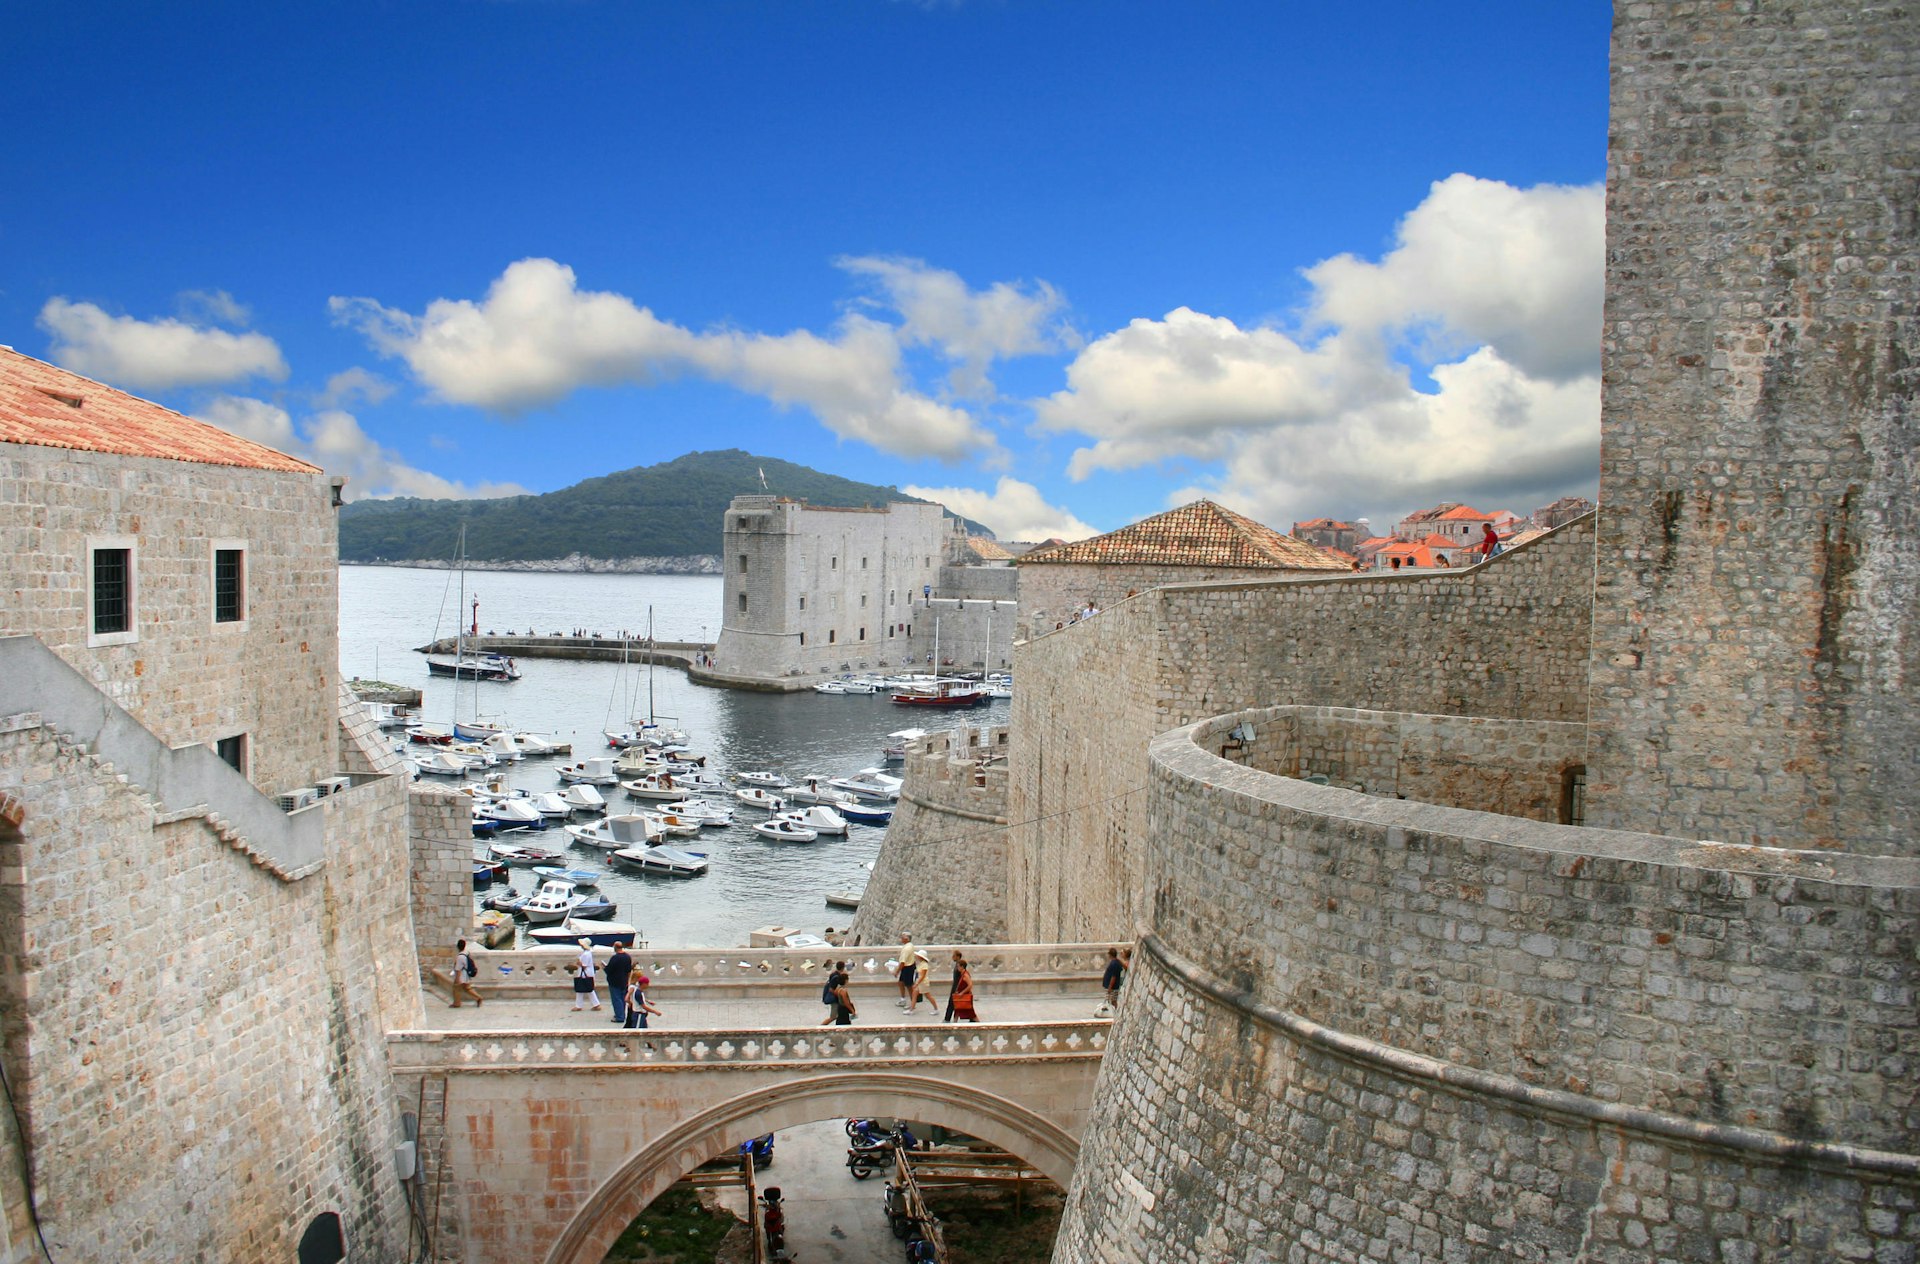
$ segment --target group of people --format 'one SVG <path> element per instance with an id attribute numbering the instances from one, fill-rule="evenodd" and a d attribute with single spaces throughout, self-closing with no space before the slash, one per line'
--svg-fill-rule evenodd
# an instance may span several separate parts
<path id="1" fill-rule="evenodd" d="M 930 956 L 925 950 L 914 947 L 910 933 L 903 932 L 900 937 L 900 952 L 892 965 L 899 996 L 896 1007 L 906 1012 L 918 1012 L 919 1004 L 923 999 L 931 1011 L 939 1014 L 940 1008 L 932 996 L 932 965 Z M 849 990 L 850 976 L 847 960 L 834 961 L 822 989 L 822 1003 L 828 1007 L 828 1013 L 820 1025 L 850 1025 L 858 1012 Z M 955 949 L 952 954 L 953 973 L 943 1021 L 979 1022 L 975 1009 L 971 970 L 962 951 Z"/>

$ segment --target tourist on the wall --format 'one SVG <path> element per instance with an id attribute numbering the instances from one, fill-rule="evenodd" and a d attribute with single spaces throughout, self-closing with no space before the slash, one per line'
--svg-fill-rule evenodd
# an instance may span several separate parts
<path id="1" fill-rule="evenodd" d="M 849 976 L 843 969 L 838 975 L 838 984 L 834 991 L 834 1004 L 832 1012 L 832 1020 L 835 1025 L 850 1025 L 857 1012 L 848 988 Z"/>
<path id="2" fill-rule="evenodd" d="M 457 940 L 451 975 L 452 987 L 452 1007 L 461 1008 L 463 993 L 474 1001 L 476 1005 L 483 1004 L 483 1000 L 470 980 L 477 974 L 477 969 L 467 948 L 467 941 L 463 938 Z"/>
<path id="3" fill-rule="evenodd" d="M 822 991 L 822 1002 L 827 1008 L 827 1014 L 820 1025 L 830 1025 L 835 1023 L 838 1017 L 840 994 L 847 977 L 845 973 L 846 961 L 833 961 Z"/>
<path id="4" fill-rule="evenodd" d="M 910 933 L 903 931 L 900 935 L 900 949 L 895 967 L 899 993 L 897 1004 L 901 1010 L 910 1010 L 914 1006 L 913 989 L 918 963 Z"/>
<path id="5" fill-rule="evenodd" d="M 572 1008 L 576 1011 L 586 1008 L 598 1009 L 602 1006 L 595 991 L 596 963 L 590 939 L 583 937 L 578 940 L 581 950 L 576 962 L 573 981 L 574 1003 Z"/>
<path id="6" fill-rule="evenodd" d="M 628 1029 L 647 1029 L 649 1025 L 647 1015 L 659 1016 L 662 1012 L 651 1005 L 646 996 L 645 988 L 651 984 L 648 976 L 636 973 L 631 976 L 623 989 L 625 1014 L 622 1026 Z"/>
<path id="7" fill-rule="evenodd" d="M 1108 959 L 1102 977 L 1102 985 L 1105 995 L 1105 1001 L 1096 1012 L 1096 1016 L 1111 1016 L 1117 1009 L 1119 995 L 1127 967 L 1121 956 L 1121 949 L 1109 948 Z"/>
<path id="8" fill-rule="evenodd" d="M 959 1021 L 979 1022 L 975 1011 L 971 972 L 962 952 L 957 949 L 952 953 L 953 975 L 945 1021 Z"/>
<path id="9" fill-rule="evenodd" d="M 1498 555 L 1503 551 L 1503 547 L 1496 531 L 1491 522 L 1483 523 L 1483 536 L 1479 546 L 1484 560 Z"/>
<path id="10" fill-rule="evenodd" d="M 617 943 L 605 966 L 609 997 L 612 1008 L 612 1022 L 624 1025 L 627 1017 L 627 995 L 634 965 L 625 943 Z"/>
<path id="11" fill-rule="evenodd" d="M 914 954 L 915 958 L 915 976 L 912 988 L 912 1001 L 909 1011 L 917 1014 L 920 1000 L 925 1000 L 929 1010 L 937 1014 L 941 1012 L 940 1007 L 931 994 L 931 956 L 923 949 L 916 949 Z"/>

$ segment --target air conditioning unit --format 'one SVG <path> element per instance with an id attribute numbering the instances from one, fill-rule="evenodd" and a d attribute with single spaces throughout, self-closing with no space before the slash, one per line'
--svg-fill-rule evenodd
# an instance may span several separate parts
<path id="1" fill-rule="evenodd" d="M 312 787 L 304 787 L 290 791 L 282 792 L 276 795 L 276 800 L 283 811 L 290 813 L 312 805 L 319 799 L 319 791 Z"/>
<path id="2" fill-rule="evenodd" d="M 398 1143 L 394 1148 L 394 1160 L 397 1177 L 403 1182 L 413 1179 L 417 1170 L 417 1161 L 416 1142 L 409 1140 Z"/>
<path id="3" fill-rule="evenodd" d="M 352 783 L 351 777 L 342 775 L 324 778 L 317 781 L 315 788 L 319 797 L 325 797 L 341 793 L 351 787 Z"/>

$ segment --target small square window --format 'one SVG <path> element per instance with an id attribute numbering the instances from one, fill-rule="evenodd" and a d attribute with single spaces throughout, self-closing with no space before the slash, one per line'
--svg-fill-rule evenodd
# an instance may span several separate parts
<path id="1" fill-rule="evenodd" d="M 244 550 L 236 548 L 219 548 L 214 551 L 214 620 L 220 623 L 232 623 L 244 621 L 246 615 Z"/>
<path id="2" fill-rule="evenodd" d="M 866 608 L 868 603 L 868 599 L 866 594 L 861 594 L 860 599 L 860 608 Z"/>
<path id="3" fill-rule="evenodd" d="M 238 772 L 246 774 L 247 735 L 243 733 L 219 739 L 216 743 L 216 752 L 221 759 Z"/>

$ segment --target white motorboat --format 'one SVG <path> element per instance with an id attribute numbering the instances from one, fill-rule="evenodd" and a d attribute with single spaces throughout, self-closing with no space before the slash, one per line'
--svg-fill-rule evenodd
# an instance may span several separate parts
<path id="1" fill-rule="evenodd" d="M 643 848 L 621 849 L 612 853 L 612 858 L 644 873 L 673 877 L 694 877 L 708 872 L 709 863 L 704 853 L 693 852 L 674 847 L 659 846 Z"/>
<path id="2" fill-rule="evenodd" d="M 604 812 L 606 808 L 605 799 L 596 788 L 587 784 L 575 784 L 569 786 L 558 795 L 567 806 L 570 814 L 579 813 L 591 814 Z"/>
<path id="3" fill-rule="evenodd" d="M 527 756 L 539 757 L 571 754 L 571 744 L 556 741 L 546 735 L 529 732 L 514 732 L 511 736 L 517 747 Z"/>
<path id="4" fill-rule="evenodd" d="M 493 756 L 500 762 L 519 762 L 525 758 L 525 752 L 512 735 L 504 731 L 497 731 L 477 739 L 467 739 L 474 742 L 479 749 Z M 461 726 L 456 725 L 456 733 Z"/>
<path id="5" fill-rule="evenodd" d="M 909 728 L 887 734 L 892 741 L 883 751 L 884 759 L 890 763 L 904 762 L 907 747 L 914 741 L 926 735 L 928 730 L 921 728 Z"/>
<path id="6" fill-rule="evenodd" d="M 591 757 L 573 764 L 561 766 L 556 772 L 560 780 L 571 785 L 613 786 L 620 780 L 615 770 L 616 760 L 612 757 Z"/>
<path id="7" fill-rule="evenodd" d="M 823 804 L 815 804 L 799 810 L 785 812 L 776 816 L 774 820 L 789 820 L 822 834 L 843 835 L 848 832 L 848 821 L 831 807 Z"/>
<path id="8" fill-rule="evenodd" d="M 430 776 L 463 777 L 472 775 L 476 768 L 464 758 L 448 751 L 436 750 L 418 753 L 411 752 L 404 756 L 406 762 L 417 773 Z"/>
<path id="9" fill-rule="evenodd" d="M 832 788 L 828 778 L 822 775 L 810 774 L 801 779 L 798 783 L 784 790 L 783 795 L 792 802 L 805 804 L 816 803 L 832 806 L 854 802 L 853 796 L 843 791 Z"/>
<path id="10" fill-rule="evenodd" d="M 559 854 L 542 848 L 513 843 L 492 843 L 488 849 L 492 860 L 518 868 L 532 868 L 536 866 L 558 865 L 562 859 Z"/>
<path id="11" fill-rule="evenodd" d="M 903 780 L 889 775 L 877 768 L 868 768 L 849 777 L 833 779 L 829 784 L 833 787 L 844 790 L 860 799 L 889 801 L 897 799 Z"/>
<path id="12" fill-rule="evenodd" d="M 758 787 L 751 787 L 735 791 L 735 799 L 748 806 L 760 808 L 769 812 L 776 812 L 785 808 L 785 800 L 765 789 Z"/>
<path id="13" fill-rule="evenodd" d="M 536 866 L 533 871 L 536 877 L 543 882 L 560 882 L 569 884 L 584 892 L 596 888 L 602 876 L 601 871 L 585 868 L 570 868 L 557 866 Z"/>
<path id="14" fill-rule="evenodd" d="M 545 817 L 530 800 L 512 796 L 492 796 L 483 793 L 475 796 L 474 814 L 480 819 L 494 821 L 506 827 L 539 827 L 545 824 Z"/>
<path id="15" fill-rule="evenodd" d="M 671 813 L 650 810 L 642 813 L 655 823 L 663 833 L 670 836 L 689 837 L 697 835 L 701 827 L 698 821 L 691 818 Z"/>
<path id="16" fill-rule="evenodd" d="M 443 750 L 466 759 L 476 768 L 491 768 L 504 761 L 496 754 L 487 750 L 478 743 L 457 740 L 442 747 Z"/>
<path id="17" fill-rule="evenodd" d="M 572 840 L 583 845 L 607 851 L 655 844 L 663 837 L 663 831 L 643 814 L 626 813 L 613 815 L 591 823 L 564 826 L 565 831 Z"/>
<path id="18" fill-rule="evenodd" d="M 638 929 L 630 924 L 599 919 L 569 918 L 556 925 L 537 927 L 529 930 L 528 937 L 541 947 L 575 950 L 579 939 L 586 938 L 595 946 L 606 947 L 623 944 L 635 947 L 644 946 L 638 938 Z"/>
<path id="19" fill-rule="evenodd" d="M 551 820 L 562 819 L 570 816 L 574 809 L 559 793 L 548 792 L 532 796 L 529 801 L 533 803 L 544 819 Z M 581 789 L 591 790 L 590 786 Z"/>
<path id="20" fill-rule="evenodd" d="M 662 805 L 661 812 L 675 814 L 695 822 L 702 827 L 729 826 L 735 821 L 733 809 L 721 803 L 708 800 L 690 799 Z"/>
<path id="21" fill-rule="evenodd" d="M 688 792 L 688 786 L 672 773 L 658 771 L 634 780 L 619 782 L 621 788 L 632 798 L 665 802 L 683 798 Z"/>
<path id="22" fill-rule="evenodd" d="M 844 679 L 840 681 L 845 694 L 870 696 L 878 692 L 878 687 L 872 679 L 863 677 Z"/>
<path id="23" fill-rule="evenodd" d="M 756 834 L 779 841 L 806 843 L 816 841 L 819 836 L 817 831 L 801 825 L 794 821 L 783 817 L 776 817 L 751 827 Z"/>
<path id="24" fill-rule="evenodd" d="M 771 790 L 782 790 L 789 784 L 782 774 L 765 770 L 749 770 L 736 772 L 734 776 L 735 781 L 744 786 L 765 788 Z"/>
<path id="25" fill-rule="evenodd" d="M 519 906 L 518 911 L 530 925 L 549 925 L 567 919 L 576 907 L 586 902 L 586 897 L 578 892 L 573 884 L 559 881 L 546 881 L 536 893 Z"/>
<path id="26" fill-rule="evenodd" d="M 844 695 L 850 692 L 843 681 L 836 680 L 826 680 L 815 684 L 812 688 L 817 693 L 829 695 Z"/>
<path id="27" fill-rule="evenodd" d="M 362 704 L 376 724 L 382 729 L 403 728 L 418 721 L 419 717 L 417 711 L 402 704 L 369 700 L 363 700 Z"/>

